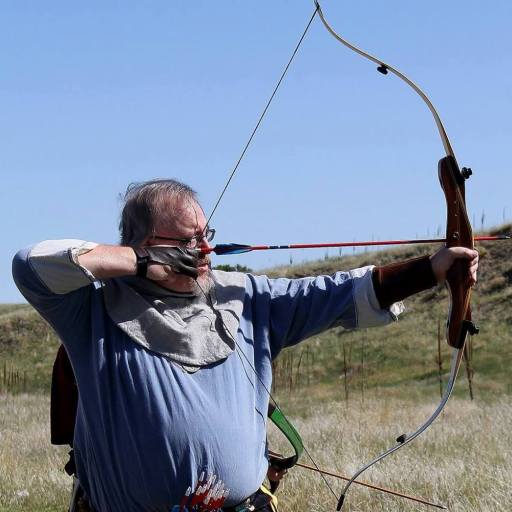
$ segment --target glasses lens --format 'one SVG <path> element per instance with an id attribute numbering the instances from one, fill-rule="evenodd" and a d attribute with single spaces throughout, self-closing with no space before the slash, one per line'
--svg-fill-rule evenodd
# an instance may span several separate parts
<path id="1" fill-rule="evenodd" d="M 186 242 L 184 242 L 184 247 L 188 249 L 192 249 L 196 248 L 199 244 L 205 240 L 209 242 L 212 241 L 215 235 L 215 229 L 211 229 L 209 228 L 203 233 L 205 234 L 198 235 L 192 238 Z"/>

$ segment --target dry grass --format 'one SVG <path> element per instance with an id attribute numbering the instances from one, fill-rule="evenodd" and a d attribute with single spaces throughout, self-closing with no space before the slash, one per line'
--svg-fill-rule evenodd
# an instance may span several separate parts
<path id="1" fill-rule="evenodd" d="M 507 512 L 512 509 L 512 456 L 511 449 L 512 399 L 505 398 L 490 404 L 455 399 L 448 404 L 448 409 L 426 435 L 370 470 L 362 479 L 447 505 L 450 510 L 467 512 L 486 511 Z M 70 488 L 70 479 L 62 470 L 67 450 L 49 445 L 48 397 L 41 395 L 0 396 L 0 511 L 61 512 L 65 510 Z M 346 474 L 355 470 L 359 465 L 390 445 L 398 434 L 411 431 L 432 411 L 435 404 L 389 398 L 365 398 L 364 402 L 357 400 L 313 407 L 310 416 L 293 420 L 316 461 L 321 467 Z M 278 493 L 281 512 L 302 510 L 315 511 L 334 511 L 335 501 L 317 474 L 297 468 L 290 472 Z M 427 510 L 425 506 L 354 486 L 347 496 L 346 511 L 402 511 Z M 287 446 L 275 431 L 270 431 L 272 447 Z M 341 482 L 330 479 L 336 493 L 341 489 Z M 302 461 L 309 463 L 305 455 Z"/>
<path id="2" fill-rule="evenodd" d="M 360 479 L 409 494 L 426 498 L 430 501 L 447 505 L 451 511 L 477 512 L 486 511 L 504 512 L 512 510 L 512 434 L 509 429 L 512 419 L 512 400 L 507 398 L 493 404 L 478 403 L 457 399 L 449 402 L 447 410 L 422 437 L 370 469 Z M 391 446 L 398 435 L 414 430 L 434 409 L 435 403 L 404 402 L 394 398 L 387 400 L 365 399 L 364 403 L 356 401 L 314 408 L 312 417 L 294 419 L 294 423 L 302 435 L 306 445 L 320 467 L 349 476 L 364 463 Z M 336 501 L 318 475 L 297 467 L 289 474 L 280 491 L 281 512 L 301 510 L 316 511 L 334 511 Z M 347 496 L 346 511 L 400 511 L 427 510 L 425 506 L 353 485 Z M 338 495 L 343 483 L 330 478 L 330 483 Z M 278 445 L 282 442 L 277 433 L 271 432 L 272 443 Z M 309 463 L 305 454 L 302 461 Z"/>
<path id="3" fill-rule="evenodd" d="M 38 394 L 32 395 L 0 395 L 0 511 L 62 512 L 67 510 L 67 502 L 70 491 L 71 479 L 62 469 L 67 459 L 67 451 L 65 447 L 55 447 L 50 445 L 49 414 L 49 397 Z"/>

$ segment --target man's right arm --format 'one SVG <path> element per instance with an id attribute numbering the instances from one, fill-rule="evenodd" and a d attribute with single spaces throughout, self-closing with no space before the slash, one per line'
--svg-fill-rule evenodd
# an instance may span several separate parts
<path id="1" fill-rule="evenodd" d="M 138 259 L 134 249 L 128 246 L 104 245 L 71 239 L 69 240 L 50 240 L 41 242 L 32 247 L 19 251 L 13 262 L 13 276 L 20 291 L 31 304 L 36 296 L 63 296 L 97 281 L 124 276 L 137 275 L 138 267 Z M 172 274 L 178 272 L 194 278 L 197 277 L 197 255 L 190 251 L 170 246 L 152 246 L 144 248 L 148 259 L 142 268 L 144 277 L 157 281 L 165 280 Z"/>
<path id="2" fill-rule="evenodd" d="M 87 269 L 96 279 L 105 279 L 129 275 L 136 275 L 137 263 L 135 252 L 131 247 L 107 245 L 98 245 L 91 250 L 77 256 L 77 260 L 80 266 Z"/>
<path id="3" fill-rule="evenodd" d="M 18 288 L 25 298 L 59 333 L 64 332 L 71 324 L 76 324 L 84 309 L 86 303 L 95 288 L 94 283 L 98 278 L 87 268 L 81 265 L 78 258 L 99 246 L 95 243 L 72 239 L 65 240 L 50 240 L 41 242 L 31 247 L 20 250 L 14 257 L 12 268 L 14 280 Z"/>
<path id="4" fill-rule="evenodd" d="M 128 247 L 104 245 L 72 239 L 67 240 L 47 240 L 19 252 L 16 256 L 13 263 L 13 274 L 20 291 L 25 295 L 24 289 L 28 287 L 28 291 L 34 287 L 39 291 L 43 291 L 38 283 L 44 285 L 48 292 L 58 295 L 65 295 L 98 280 L 136 274 L 136 257 L 133 249 Z"/>

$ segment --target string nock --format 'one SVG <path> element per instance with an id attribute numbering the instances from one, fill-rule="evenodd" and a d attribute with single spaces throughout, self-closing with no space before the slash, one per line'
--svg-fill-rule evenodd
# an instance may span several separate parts
<path id="1" fill-rule="evenodd" d="M 472 169 L 470 168 L 464 167 L 461 169 L 461 173 L 463 177 L 463 178 L 467 180 L 472 174 Z"/>
<path id="2" fill-rule="evenodd" d="M 403 444 L 405 441 L 407 437 L 407 435 L 405 434 L 403 434 L 396 438 L 396 442 L 400 444 Z"/>
<path id="3" fill-rule="evenodd" d="M 339 512 L 341 509 L 343 505 L 345 498 L 345 494 L 341 494 L 339 499 L 338 502 L 336 509 Z"/>
<path id="4" fill-rule="evenodd" d="M 378 71 L 383 74 L 386 75 L 388 74 L 388 68 L 385 64 L 381 64 L 378 68 L 377 66 L 377 71 Z"/>

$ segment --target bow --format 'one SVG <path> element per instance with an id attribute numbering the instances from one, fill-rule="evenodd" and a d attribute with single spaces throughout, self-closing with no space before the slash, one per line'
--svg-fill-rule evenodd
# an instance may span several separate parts
<path id="1" fill-rule="evenodd" d="M 438 163 L 438 176 L 446 201 L 447 208 L 446 247 L 465 247 L 473 250 L 473 238 L 471 225 L 467 216 L 465 197 L 465 182 L 472 174 L 471 169 L 465 168 L 459 169 L 452 147 L 440 116 L 429 98 L 414 82 L 396 68 L 362 50 L 340 36 L 327 21 L 318 0 L 314 1 L 319 16 L 324 26 L 335 39 L 353 51 L 376 64 L 379 72 L 386 75 L 390 72 L 402 80 L 418 94 L 430 110 L 436 124 L 446 154 Z M 472 321 L 470 304 L 471 290 L 468 274 L 468 265 L 467 261 L 457 260 L 447 275 L 446 284 L 449 291 L 450 305 L 447 322 L 446 338 L 449 346 L 453 347 L 449 380 L 440 403 L 430 417 L 415 431 L 410 434 L 402 434 L 396 440 L 396 444 L 358 470 L 344 487 L 337 504 L 337 511 L 341 510 L 347 491 L 356 478 L 373 465 L 412 441 L 426 430 L 440 414 L 451 395 L 464 353 L 467 335 L 477 334 L 478 330 Z"/>
<path id="2" fill-rule="evenodd" d="M 317 14 L 328 31 L 335 39 L 353 51 L 376 64 L 378 71 L 384 75 L 392 73 L 402 80 L 418 94 L 430 110 L 436 124 L 445 152 L 438 165 L 438 176 L 446 199 L 447 209 L 446 248 L 459 246 L 473 249 L 473 237 L 471 227 L 466 210 L 465 193 L 465 180 L 471 176 L 471 170 L 467 168 L 460 170 L 445 129 L 439 115 L 427 95 L 411 80 L 396 68 L 360 49 L 337 34 L 327 21 L 318 0 L 314 0 L 315 9 L 302 35 L 299 40 L 252 132 L 226 182 L 212 210 L 207 222 L 209 224 L 223 197 L 276 94 L 313 20 Z M 337 510 L 341 510 L 348 489 L 364 471 L 413 440 L 426 430 L 440 414 L 452 393 L 463 356 L 467 335 L 476 334 L 478 330 L 472 321 L 470 304 L 471 288 L 468 277 L 468 262 L 459 260 L 454 264 L 447 277 L 446 282 L 450 297 L 450 307 L 448 315 L 446 336 L 448 344 L 454 349 L 452 354 L 450 376 L 440 403 L 430 417 L 415 432 L 400 435 L 393 446 L 357 471 L 349 480 L 338 499 Z M 313 463 L 316 470 L 321 471 L 305 447 L 304 451 Z M 337 499 L 337 496 L 321 472 L 325 484 Z M 276 405 L 277 409 L 282 412 L 268 388 L 268 395 Z M 251 366 L 253 371 L 260 382 L 264 385 L 255 368 Z"/>

